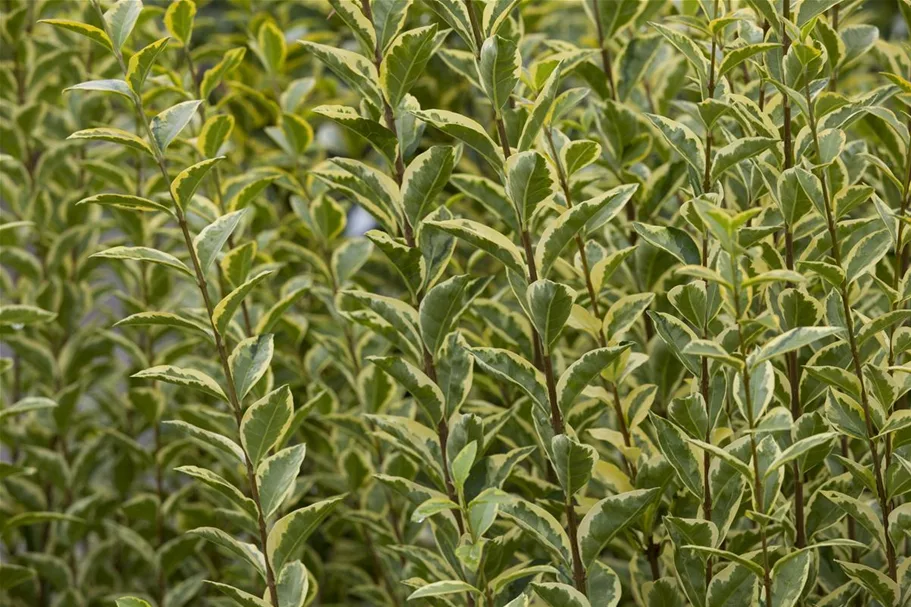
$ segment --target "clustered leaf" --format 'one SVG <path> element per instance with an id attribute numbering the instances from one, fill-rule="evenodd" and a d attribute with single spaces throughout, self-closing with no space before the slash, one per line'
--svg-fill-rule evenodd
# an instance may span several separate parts
<path id="1" fill-rule="evenodd" d="M 843 0 L 582 0 L 369 0 L 205 2 L 194 0 L 9 1 L 3 6 L 0 139 L 0 383 L 0 603 L 11 607 L 116 605 L 120 607 L 382 605 L 518 607 L 905 605 L 911 601 L 911 366 L 909 233 L 911 189 L 910 1 L 866 3 Z"/>

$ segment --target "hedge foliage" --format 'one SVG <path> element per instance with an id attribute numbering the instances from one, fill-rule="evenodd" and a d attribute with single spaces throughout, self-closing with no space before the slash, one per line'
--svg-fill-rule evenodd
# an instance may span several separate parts
<path id="1" fill-rule="evenodd" d="M 0 249 L 2 407 L 0 411 L 0 602 L 11 607 L 405 605 L 496 607 L 907 605 L 911 599 L 911 482 L 909 202 L 911 193 L 909 2 L 846 0 L 159 0 L 6 0 L 2 9 Z"/>

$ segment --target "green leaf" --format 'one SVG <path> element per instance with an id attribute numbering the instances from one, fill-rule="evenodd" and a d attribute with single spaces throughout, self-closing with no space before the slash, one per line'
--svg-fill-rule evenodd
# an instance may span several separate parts
<path id="1" fill-rule="evenodd" d="M 0 326 L 5 326 L 21 324 L 24 325 L 45 323 L 53 320 L 57 317 L 56 313 L 45 310 L 35 306 L 19 304 L 13 304 L 0 306 Z"/>
<path id="2" fill-rule="evenodd" d="M 436 358 L 448 335 L 454 328 L 455 323 L 477 294 L 479 285 L 486 285 L 487 281 L 466 275 L 458 275 L 436 285 L 429 290 L 421 302 L 419 311 L 421 333 L 423 341 L 431 355 Z"/>
<path id="3" fill-rule="evenodd" d="M 543 583 L 535 582 L 530 585 L 534 590 L 549 607 L 591 607 L 591 605 L 586 597 L 583 593 L 571 586 L 559 583 Z"/>
<path id="4" fill-rule="evenodd" d="M 770 340 L 750 357 L 750 365 L 754 367 L 768 360 L 811 344 L 819 340 L 835 334 L 843 330 L 837 327 L 796 327 Z"/>
<path id="5" fill-rule="evenodd" d="M 547 160 L 535 150 L 512 155 L 507 161 L 506 174 L 506 192 L 518 215 L 519 224 L 523 226 L 527 225 L 537 206 L 552 196 L 554 192 L 555 184 L 554 178 Z"/>
<path id="6" fill-rule="evenodd" d="M 208 118 L 201 130 L 196 143 L 197 147 L 203 155 L 209 158 L 213 158 L 217 156 L 225 143 L 230 137 L 235 125 L 235 120 L 232 115 L 224 114 L 220 114 Z"/>
<path id="7" fill-rule="evenodd" d="M 482 86 L 496 113 L 499 114 L 508 101 L 519 79 L 521 66 L 521 56 L 517 43 L 514 39 L 504 38 L 496 35 L 488 38 L 482 45 L 478 65 L 478 69 Z"/>
<path id="8" fill-rule="evenodd" d="M 166 37 L 153 42 L 131 56 L 128 65 L 126 80 L 131 90 L 138 95 L 140 94 L 143 86 L 152 68 L 160 54 L 165 50 L 170 39 Z M 192 3 L 187 0 L 182 0 L 171 5 L 172 7 L 179 4 Z"/>
<path id="9" fill-rule="evenodd" d="M 548 512 L 539 506 L 517 497 L 513 497 L 513 499 L 499 505 L 500 514 L 511 520 L 524 531 L 529 534 L 540 544 L 556 556 L 565 565 L 569 565 L 571 561 L 569 542 L 568 536 L 558 521 Z"/>
<path id="10" fill-rule="evenodd" d="M 598 460 L 597 450 L 593 447 L 579 443 L 578 441 L 563 434 L 559 434 L 553 437 L 551 444 L 556 475 L 568 499 L 585 486 L 591 478 L 593 469 Z"/>
<path id="11" fill-rule="evenodd" d="M 271 450 L 290 425 L 293 413 L 293 399 L 288 385 L 283 385 L 252 404 L 244 413 L 240 427 L 240 433 L 241 441 L 253 466 L 258 466 L 263 457 Z"/>
<path id="12" fill-rule="evenodd" d="M 217 492 L 226 497 L 240 507 L 252 520 L 256 515 L 256 507 L 255 502 L 245 496 L 241 491 L 228 481 L 219 475 L 209 470 L 193 466 L 181 466 L 174 469 L 177 471 L 199 480 Z"/>
<path id="13" fill-rule="evenodd" d="M 422 598 L 444 596 L 469 592 L 473 594 L 480 595 L 481 593 L 478 589 L 467 583 L 460 580 L 444 580 L 425 585 L 408 596 L 407 600 Z"/>
<path id="14" fill-rule="evenodd" d="M 297 477 L 306 454 L 306 446 L 302 444 L 286 448 L 263 460 L 259 465 L 256 472 L 261 504 L 264 515 L 267 519 L 277 512 L 294 487 L 294 482 Z M 290 428 L 290 422 L 284 426 Z M 269 427 L 273 426 L 270 419 Z"/>
<path id="15" fill-rule="evenodd" d="M 887 541 L 886 532 L 878 514 L 874 512 L 872 508 L 864 502 L 858 499 L 845 494 L 834 491 L 823 491 L 822 495 L 831 502 L 842 510 L 859 524 L 878 540 L 880 546 L 885 547 Z"/>
<path id="16" fill-rule="evenodd" d="M 698 498 L 702 498 L 705 490 L 702 471 L 699 462 L 688 443 L 686 434 L 675 424 L 652 413 L 651 419 L 656 431 L 658 442 L 661 452 L 677 473 L 678 477 L 689 491 Z"/>
<path id="17" fill-rule="evenodd" d="M 269 73 L 274 74 L 280 74 L 283 70 L 287 53 L 284 34 L 274 22 L 270 21 L 266 21 L 259 29 L 257 37 L 257 46 L 264 65 Z"/>
<path id="18" fill-rule="evenodd" d="M 171 194 L 183 211 L 187 210 L 192 199 L 201 182 L 209 172 L 213 168 L 221 161 L 225 158 L 222 156 L 201 161 L 181 171 L 171 183 Z"/>
<path id="19" fill-rule="evenodd" d="M 518 387 L 530 397 L 535 404 L 541 407 L 543 411 L 551 411 L 543 374 L 526 360 L 520 356 L 508 350 L 495 348 L 470 348 L 470 352 L 477 362 L 485 371 L 513 384 Z"/>
<path id="20" fill-rule="evenodd" d="M 281 571 L 278 577 L 277 584 L 277 591 L 280 607 L 304 607 L 306 603 L 309 589 L 309 579 L 307 570 L 303 563 L 299 561 L 294 561 L 286 564 Z"/>
<path id="21" fill-rule="evenodd" d="M 501 233 L 490 227 L 478 222 L 466 219 L 452 219 L 439 221 L 425 221 L 424 225 L 438 229 L 450 234 L 487 253 L 499 260 L 509 269 L 520 274 L 524 274 L 525 270 L 524 260 L 520 251 L 512 242 Z"/>
<path id="22" fill-rule="evenodd" d="M 559 406 L 562 411 L 568 412 L 574 401 L 582 391 L 623 353 L 629 348 L 630 344 L 599 348 L 586 353 L 567 368 L 559 378 L 556 388 Z"/>
<path id="23" fill-rule="evenodd" d="M 550 222 L 542 234 L 535 251 L 535 259 L 540 276 L 546 277 L 564 249 L 574 237 L 583 235 L 595 221 L 611 216 L 619 211 L 629 200 L 638 187 L 636 184 L 628 186 L 620 186 L 584 202 L 577 204 L 565 211 L 554 221 Z"/>
<path id="24" fill-rule="evenodd" d="M 745 160 L 753 157 L 763 152 L 778 143 L 777 139 L 758 137 L 748 137 L 738 139 L 718 150 L 713 159 L 710 178 L 713 182 L 718 180 L 728 169 Z"/>
<path id="25" fill-rule="evenodd" d="M 95 80 L 83 82 L 64 89 L 64 92 L 79 90 L 101 92 L 112 92 L 125 98 L 132 103 L 134 98 L 132 89 L 124 80 L 114 79 L 107 79 L 103 80 Z"/>
<path id="26" fill-rule="evenodd" d="M 456 160 L 456 149 L 450 146 L 434 146 L 415 158 L 405 170 L 401 189 L 405 215 L 411 225 L 416 227 L 421 221 L 432 209 L 432 205 L 447 184 Z"/>
<path id="27" fill-rule="evenodd" d="M 564 285 L 545 279 L 541 279 L 529 285 L 526 295 L 530 319 L 541 337 L 543 347 L 548 353 L 560 335 L 570 314 L 575 296 L 575 292 Z"/>
<path id="28" fill-rule="evenodd" d="M 190 368 L 185 368 L 169 365 L 160 365 L 137 372 L 130 377 L 137 378 L 148 378 L 186 387 L 190 387 L 219 399 L 227 400 L 226 396 L 216 381 L 204 373 Z"/>
<path id="29" fill-rule="evenodd" d="M 423 74 L 428 62 L 438 46 L 437 26 L 434 24 L 402 32 L 392 43 L 384 55 L 379 74 L 379 83 L 390 106 L 397 108 L 413 86 Z"/>
<path id="30" fill-rule="evenodd" d="M 435 425 L 439 423 L 443 417 L 444 406 L 444 397 L 438 386 L 422 371 L 407 361 L 399 357 L 384 357 L 373 356 L 367 358 L 399 382 L 415 399 Z"/>
<path id="31" fill-rule="evenodd" d="M 595 504 L 584 517 L 579 526 L 580 549 L 585 567 L 590 568 L 606 545 L 618 534 L 635 523 L 660 495 L 660 490 L 656 488 L 636 490 L 607 497 Z"/>
<path id="32" fill-rule="evenodd" d="M 246 592 L 228 584 L 221 583 L 205 580 L 206 584 L 215 588 L 242 607 L 270 607 L 270 604 L 256 596 Z"/>
<path id="33" fill-rule="evenodd" d="M 96 204 L 126 210 L 143 212 L 154 211 L 162 211 L 173 216 L 173 211 L 166 206 L 148 199 L 130 195 L 122 194 L 110 194 L 106 193 L 95 195 L 81 200 L 76 204 Z"/>
<path id="34" fill-rule="evenodd" d="M 603 331 L 609 341 L 616 341 L 617 337 L 629 331 L 638 319 L 648 308 L 654 299 L 654 293 L 641 293 L 626 296 L 619 299 L 609 308 L 603 323 Z"/>
<path id="35" fill-rule="evenodd" d="M 488 37 L 496 35 L 503 23 L 508 19 L 511 12 L 518 4 L 520 0 L 495 0 L 486 4 L 483 12 L 481 24 L 483 34 Z"/>
<path id="36" fill-rule="evenodd" d="M 865 274 L 873 269 L 878 262 L 888 253 L 892 246 L 891 239 L 887 230 L 882 230 L 863 237 L 845 256 L 843 267 L 844 267 L 847 280 L 849 285 Z"/>
<path id="37" fill-rule="evenodd" d="M 610 41 L 629 24 L 634 22 L 635 18 L 645 7 L 642 3 L 635 0 L 618 0 L 614 2 L 602 3 L 597 4 L 596 9 L 599 13 L 599 20 L 601 23 L 601 34 L 606 42 Z M 589 8 L 586 4 L 586 9 L 588 12 Z"/>
<path id="38" fill-rule="evenodd" d="M 164 16 L 164 23 L 166 28 L 170 34 L 181 42 L 184 46 L 188 46 L 190 42 L 196 11 L 196 4 L 191 0 L 177 0 L 169 5 Z"/>
<path id="39" fill-rule="evenodd" d="M 774 605 L 784 607 L 793 607 L 798 601 L 809 576 L 811 563 L 811 555 L 809 551 L 800 551 L 789 554 L 775 562 L 771 574 L 771 589 L 772 601 Z"/>
<path id="40" fill-rule="evenodd" d="M 469 48 L 474 55 L 478 50 L 472 31 L 471 20 L 465 5 L 463 1 L 457 0 L 425 0 L 424 4 L 434 12 L 459 34 L 463 41 Z"/>
<path id="41" fill-rule="evenodd" d="M 558 64 L 553 70 L 541 88 L 520 136 L 518 150 L 524 152 L 533 146 L 541 130 L 550 117 L 555 104 L 562 74 L 562 64 Z M 568 175 L 573 174 L 568 171 Z"/>
<path id="42" fill-rule="evenodd" d="M 312 109 L 313 113 L 324 116 L 343 126 L 353 133 L 367 140 L 384 156 L 392 167 L 395 163 L 398 146 L 398 140 L 395 134 L 383 125 L 375 121 L 360 116 L 356 109 L 339 105 L 322 105 Z M 406 197 L 406 211 L 408 208 L 408 193 L 403 184 L 403 193 Z M 415 159 L 412 164 L 418 161 Z M 430 153 L 426 152 L 422 156 Z"/>
<path id="43" fill-rule="evenodd" d="M 171 143 L 180 133 L 193 117 L 202 101 L 196 100 L 179 103 L 155 116 L 150 123 L 150 130 L 159 150 L 163 153 Z"/>
<path id="44" fill-rule="evenodd" d="M 44 409 L 52 409 L 57 407 L 58 403 L 45 397 L 25 397 L 14 404 L 0 409 L 0 421 L 4 418 Z"/>
<path id="45" fill-rule="evenodd" d="M 260 334 L 270 332 L 282 318 L 283 314 L 307 292 L 308 288 L 300 288 L 292 291 L 286 295 L 262 315 L 254 328 L 254 334 Z"/>
<path id="46" fill-rule="evenodd" d="M 827 432 L 826 433 L 818 434 L 801 439 L 795 442 L 781 453 L 767 468 L 763 474 L 767 477 L 780 467 L 823 445 L 829 443 L 838 436 L 835 432 Z"/>
<path id="47" fill-rule="evenodd" d="M 572 177 L 575 173 L 581 170 L 595 162 L 601 157 L 602 149 L 600 144 L 594 141 L 588 140 L 574 140 L 563 146 L 560 150 L 560 160 L 568 178 Z"/>
<path id="48" fill-rule="evenodd" d="M 143 7 L 141 0 L 118 0 L 104 15 L 104 19 L 107 25 L 107 29 L 110 33 L 114 49 L 117 53 L 121 49 L 130 35 Z"/>
<path id="49" fill-rule="evenodd" d="M 188 330 L 202 333 L 204 335 L 211 337 L 211 329 L 201 322 L 190 319 L 174 313 L 160 312 L 139 312 L 123 319 L 117 322 L 114 326 L 165 326 Z"/>
<path id="50" fill-rule="evenodd" d="M 235 71 L 243 62 L 246 52 L 246 48 L 241 47 L 227 51 L 224 55 L 221 61 L 204 73 L 200 86 L 200 98 L 203 100 L 208 100 L 213 91 L 217 88 L 224 78 Z"/>
<path id="51" fill-rule="evenodd" d="M 120 129 L 108 127 L 81 130 L 74 133 L 67 137 L 68 140 L 96 140 L 116 143 L 141 152 L 147 153 L 150 157 L 156 156 L 147 142 L 131 133 Z"/>
<path id="52" fill-rule="evenodd" d="M 637 233 L 648 243 L 669 253 L 683 263 L 690 265 L 697 265 L 701 263 L 701 253 L 699 247 L 690 235 L 681 229 L 670 226 L 656 226 L 634 222 L 633 226 Z"/>
<path id="53" fill-rule="evenodd" d="M 273 273 L 267 271 L 259 274 L 242 284 L 225 296 L 215 307 L 213 311 L 212 320 L 220 334 L 225 334 L 233 317 L 246 295 L 257 285 Z"/>
<path id="54" fill-rule="evenodd" d="M 307 539 L 345 496 L 341 495 L 324 500 L 303 508 L 296 510 L 277 521 L 269 532 L 267 542 L 267 551 L 273 568 L 281 570 L 286 562 L 298 559 Z"/>
<path id="55" fill-rule="evenodd" d="M 412 5 L 412 0 L 375 0 L 372 2 L 373 22 L 379 47 L 382 51 L 388 52 L 390 44 L 398 34 L 405 22 L 408 9 Z"/>
<path id="56" fill-rule="evenodd" d="M 472 441 L 460 450 L 450 463 L 453 483 L 461 496 L 466 481 L 476 460 L 478 447 L 477 441 Z"/>
<path id="57" fill-rule="evenodd" d="M 759 577 L 763 577 L 763 570 L 762 566 L 747 558 L 725 550 L 716 549 L 711 547 L 695 545 L 687 545 L 682 547 L 690 549 L 710 555 L 717 556 L 738 564 Z"/>
<path id="58" fill-rule="evenodd" d="M 365 52 L 369 53 L 373 53 L 377 43 L 374 25 L 365 16 L 359 3 L 354 0 L 328 0 L 335 13 L 348 27 L 355 35 L 361 43 Z"/>
<path id="59" fill-rule="evenodd" d="M 274 351 L 273 334 L 266 334 L 245 339 L 236 346 L 229 359 L 235 386 L 235 392 L 238 399 L 242 401 L 247 394 L 265 374 L 269 367 Z"/>
<path id="60" fill-rule="evenodd" d="M 86 37 L 109 50 L 113 51 L 113 44 L 109 36 L 100 28 L 87 24 L 75 21 L 62 19 L 43 19 L 38 23 L 45 23 L 63 29 L 74 32 Z"/>
<path id="61" fill-rule="evenodd" d="M 134 597 L 124 597 L 115 599 L 116 607 L 151 607 L 148 602 L 138 598 Z"/>
<path id="62" fill-rule="evenodd" d="M 377 83 L 379 79 L 376 68 L 373 63 L 357 53 L 301 39 L 300 44 L 323 63 L 335 74 L 350 87 L 361 94 L 364 98 L 376 108 L 383 108 L 382 97 Z"/>
<path id="63" fill-rule="evenodd" d="M 778 43 L 757 43 L 753 44 L 747 44 L 727 51 L 720 64 L 717 75 L 719 79 L 746 60 L 758 54 L 778 48 Z"/>
<path id="64" fill-rule="evenodd" d="M 187 531 L 188 535 L 199 537 L 217 546 L 221 547 L 238 556 L 251 565 L 252 565 L 264 581 L 266 578 L 266 574 L 264 557 L 260 551 L 254 544 L 241 542 L 225 532 L 219 529 L 212 527 L 201 527 Z"/>
<path id="65" fill-rule="evenodd" d="M 500 170 L 504 162 L 503 153 L 479 123 L 454 112 L 436 109 L 437 110 L 409 110 L 415 117 L 431 125 L 449 135 L 463 142 L 476 151 L 496 170 Z"/>
<path id="66" fill-rule="evenodd" d="M 244 209 L 223 215 L 207 226 L 194 238 L 193 243 L 199 262 L 200 270 L 203 274 L 207 273 L 222 248 L 238 225 L 245 213 Z"/>
<path id="67" fill-rule="evenodd" d="M 652 114 L 645 115 L 664 137 L 668 143 L 682 158 L 688 164 L 693 168 L 697 175 L 702 176 L 705 172 L 705 152 L 702 142 L 690 128 L 683 124 L 664 117 Z"/>
<path id="68" fill-rule="evenodd" d="M 138 261 L 145 261 L 169 267 L 182 272 L 188 276 L 193 276 L 193 272 L 181 261 L 172 255 L 156 249 L 151 249 L 147 247 L 114 247 L 97 253 L 93 253 L 90 257 L 103 257 L 107 259 L 128 259 Z"/>
<path id="69" fill-rule="evenodd" d="M 278 179 L 278 175 L 268 175 L 254 179 L 245 185 L 228 200 L 225 206 L 228 211 L 233 212 L 245 209 L 265 188 Z"/>
<path id="70" fill-rule="evenodd" d="M 164 427 L 172 427 L 182 431 L 197 440 L 222 451 L 237 458 L 239 462 L 244 463 L 246 460 L 241 446 L 229 439 L 216 433 L 182 421 L 166 421 L 162 423 Z M 159 377 L 151 377 L 154 379 L 163 379 Z"/>
<path id="71" fill-rule="evenodd" d="M 883 573 L 868 566 L 837 560 L 834 561 L 839 564 L 846 575 L 869 592 L 881 605 L 894 605 L 900 594 L 898 584 Z"/>

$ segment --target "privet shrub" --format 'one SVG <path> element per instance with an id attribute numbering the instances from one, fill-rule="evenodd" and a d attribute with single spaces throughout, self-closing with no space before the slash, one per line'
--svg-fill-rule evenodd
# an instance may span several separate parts
<path id="1" fill-rule="evenodd" d="M 2 421 L 0 593 L 6 606 L 205 606 L 406 605 L 513 607 L 907 605 L 910 600 L 911 455 L 908 212 L 911 189 L 910 59 L 902 44 L 911 4 L 842 0 L 540 0 L 401 0 L 191 1 L 7 0 L 3 6 L 2 83 Z"/>

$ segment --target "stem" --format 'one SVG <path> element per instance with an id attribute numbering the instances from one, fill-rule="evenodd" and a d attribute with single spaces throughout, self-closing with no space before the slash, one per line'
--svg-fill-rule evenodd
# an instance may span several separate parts
<path id="1" fill-rule="evenodd" d="M 580 256 L 584 278 L 589 296 L 594 317 L 601 318 L 597 293 L 595 293 L 584 243 L 581 235 L 577 234 L 574 239 Z M 553 134 L 552 127 L 548 125 L 544 128 L 553 161 L 557 169 L 558 177 L 568 208 L 573 207 L 571 191 L 566 173 L 556 149 Z M 608 381 L 601 379 L 605 389 L 613 393 L 614 401 L 614 409 L 626 447 L 632 447 L 631 436 L 624 415 L 617 386 L 612 384 L 608 385 Z M 635 462 L 630 461 L 624 454 L 623 459 L 631 480 L 635 478 L 636 472 Z M 599 347 L 606 347 L 608 342 L 602 329 L 598 331 L 597 340 Z"/>
<path id="2" fill-rule="evenodd" d="M 876 488 L 884 527 L 888 529 L 891 506 L 887 496 L 881 462 L 879 457 L 871 415 L 869 401 L 863 373 L 862 364 L 854 330 L 854 323 L 849 302 L 849 286 L 845 280 L 839 287 L 854 372 L 860 384 L 861 405 L 864 413 L 868 447 L 873 461 Z M 830 236 L 832 253 L 837 265 L 843 268 L 839 241 L 828 188 L 826 171 L 822 170 L 819 175 L 823 194 L 827 228 Z M 804 91 L 809 111 L 808 121 L 817 156 L 821 156 L 820 146 L 814 107 L 807 84 Z M 885 539 L 885 544 L 889 575 L 893 580 L 897 580 L 896 558 L 891 539 L 887 533 Z"/>
<path id="3" fill-rule="evenodd" d="M 201 84 L 197 70 L 188 46 L 184 46 L 184 54 L 191 77 L 195 93 L 197 99 L 201 99 Z M 213 182 L 217 206 L 221 212 L 225 211 L 220 175 L 220 170 L 218 166 L 214 167 Z M 242 300 L 240 304 L 244 326 L 246 336 L 253 336 L 253 331 L 249 309 L 245 300 Z M 199 105 L 199 114 L 204 123 L 206 120 L 206 111 L 207 99 L 202 99 L 203 103 Z M 227 244 L 228 250 L 232 250 L 236 247 L 233 234 L 228 237 Z M 223 287 L 225 283 L 224 277 L 224 273 L 219 265 L 218 272 L 220 281 Z"/>
<path id="4" fill-rule="evenodd" d="M 805 528 L 803 478 L 796 459 L 792 466 L 794 481 L 795 528 L 796 532 L 795 545 L 799 548 L 806 547 L 806 533 Z M 791 413 L 795 423 L 802 414 L 799 385 L 801 370 L 796 350 L 786 354 L 786 364 L 790 391 Z M 786 95 L 782 95 L 783 111 L 784 170 L 790 169 L 794 163 L 791 127 L 791 109 L 790 98 Z M 785 234 L 786 266 L 788 270 L 793 270 L 795 261 L 793 232 L 791 225 L 786 222 L 784 228 Z M 791 42 L 786 30 L 783 29 L 782 43 L 782 59 L 787 55 Z M 785 19 L 790 20 L 791 16 L 790 0 L 783 0 L 783 14 Z"/>
<path id="5" fill-rule="evenodd" d="M 440 446 L 443 474 L 447 493 L 450 500 L 458 503 L 458 497 L 450 474 L 447 451 L 449 432 L 448 421 L 443 417 L 437 425 L 437 435 Z M 423 364 L 423 371 L 433 382 L 437 384 L 437 377 L 432 354 L 422 344 Z M 384 120 L 388 129 L 398 138 L 398 134 L 393 109 L 383 96 Z M 404 163 L 402 155 L 402 145 L 398 146 L 394 167 L 396 183 L 401 186 L 404 174 Z M 416 244 L 413 228 L 407 218 L 403 218 L 403 232 L 409 247 L 416 248 Z M 374 50 L 374 61 L 375 67 L 379 72 L 382 62 L 382 51 L 378 40 Z M 362 11 L 367 19 L 372 23 L 373 19 L 370 0 L 361 0 Z M 460 536 L 465 533 L 465 525 L 461 513 L 457 509 L 454 513 Z M 423 293 L 419 293 L 416 298 L 416 308 L 420 303 Z M 472 604 L 474 599 L 469 599 Z"/>
<path id="6" fill-rule="evenodd" d="M 565 434 L 565 429 L 563 418 L 557 402 L 556 385 L 551 357 L 544 345 L 538 332 L 532 328 L 536 364 L 544 373 L 546 381 L 551 412 L 551 424 L 555 434 Z M 573 562 L 573 579 L 576 589 L 586 595 L 586 574 L 579 549 L 577 516 L 570 497 L 566 499 L 565 510 L 567 521 L 567 529 L 570 542 Z M 533 252 L 530 233 L 525 225 L 521 227 L 521 239 L 525 254 L 529 283 L 535 282 L 538 278 L 537 270 Z M 482 40 L 480 29 L 472 0 L 463 0 L 468 12 L 477 49 L 476 59 L 480 59 L 480 51 Z M 508 158 L 511 154 L 508 137 L 502 118 L 497 111 L 495 118 L 498 134 L 504 157 Z"/>
<path id="7" fill-rule="evenodd" d="M 740 354 L 744 364 L 742 373 L 746 403 L 745 408 L 748 424 L 750 431 L 749 435 L 754 478 L 754 508 L 759 514 L 764 514 L 762 477 L 759 465 L 755 428 L 755 421 L 753 413 L 749 366 L 745 351 L 745 342 L 740 321 L 741 317 L 740 287 L 738 278 L 740 274 L 739 268 L 732 264 L 733 299 L 735 310 L 735 321 L 738 333 Z M 760 519 L 759 523 L 763 561 L 763 582 L 767 607 L 772 607 L 771 584 L 766 527 L 764 521 Z"/>
<path id="8" fill-rule="evenodd" d="M 829 89 L 835 93 L 837 90 L 839 73 L 838 72 L 837 66 L 833 66 L 832 72 L 829 84 Z M 839 6 L 837 5 L 831 9 L 832 19 L 832 28 L 837 34 L 839 25 Z"/>
<path id="9" fill-rule="evenodd" d="M 227 395 L 235 416 L 236 423 L 239 431 L 243 414 L 240 400 L 236 394 L 234 381 L 226 346 L 214 320 L 214 307 L 209 296 L 207 284 L 188 227 L 184 213 L 174 197 L 173 192 L 168 188 L 177 218 L 194 271 L 197 285 L 203 298 L 227 386 Z M 266 546 L 268 536 L 254 469 L 246 449 L 241 447 L 244 453 L 247 474 L 251 489 L 251 495 L 256 507 L 260 539 L 264 558 L 268 588 L 273 607 L 279 607 L 279 602 L 276 581 Z M 145 112 L 141 96 L 137 94 L 133 98 L 135 108 L 145 126 L 147 135 L 165 184 L 170 184 L 171 180 L 167 170 L 165 158 L 152 133 L 151 128 L 144 118 Z M 115 55 L 125 76 L 127 70 L 121 53 L 115 48 Z M 103 17 L 100 6 L 96 0 L 95 7 L 99 13 L 106 33 L 110 36 L 109 29 Z"/>
<path id="10" fill-rule="evenodd" d="M 612 63 L 609 50 L 606 45 L 603 30 L 602 22 L 597 0 L 592 0 L 592 10 L 596 27 L 599 44 L 601 59 L 602 69 L 608 82 L 611 99 L 617 101 L 617 95 L 612 68 Z"/>
<path id="11" fill-rule="evenodd" d="M 709 451 L 703 451 L 703 475 L 704 493 L 702 507 L 703 519 L 711 522 L 713 505 L 710 480 L 711 457 Z M 707 357 L 702 357 L 700 363 L 700 391 L 706 410 L 707 419 L 711 421 L 710 408 L 710 391 L 709 362 Z M 705 171 L 703 177 L 703 191 L 707 193 L 710 189 L 711 185 L 712 151 L 713 138 L 711 128 L 707 128 L 705 140 Z M 717 45 L 717 39 L 713 34 L 711 46 L 711 55 L 708 88 L 708 98 L 712 98 L 714 94 L 716 73 L 715 68 Z M 703 234 L 701 251 L 702 265 L 708 268 L 709 262 L 709 248 L 708 231 Z M 713 576 L 713 559 L 708 558 L 706 563 L 705 582 L 707 588 Z M 707 320 L 703 318 L 702 335 L 703 340 L 708 338 L 708 325 Z M 708 423 L 704 439 L 706 443 L 711 443 L 711 423 Z M 714 0 L 713 16 L 718 14 L 718 0 Z M 709 281 L 703 281 L 707 290 Z"/>

